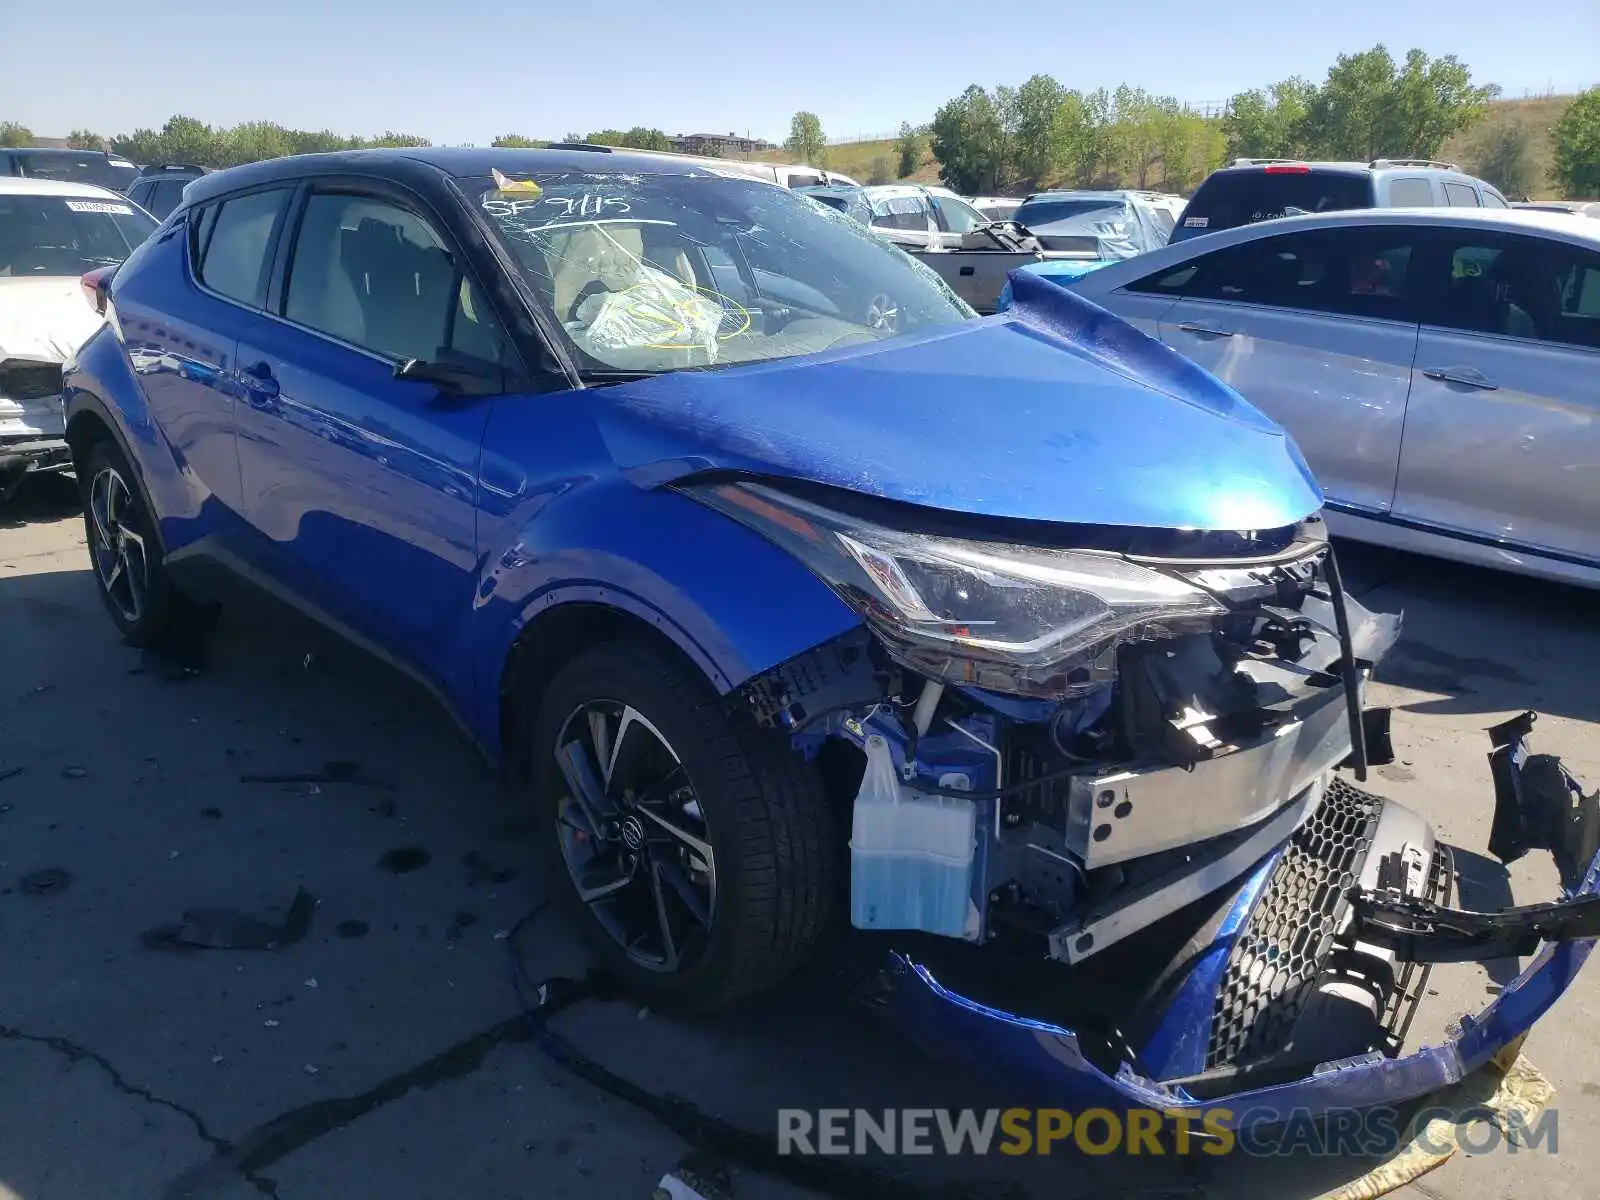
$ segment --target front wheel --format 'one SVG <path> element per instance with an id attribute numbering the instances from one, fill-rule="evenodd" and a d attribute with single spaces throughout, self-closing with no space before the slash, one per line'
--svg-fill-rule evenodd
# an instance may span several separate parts
<path id="1" fill-rule="evenodd" d="M 832 820 L 820 778 L 780 738 L 737 724 L 713 690 L 690 668 L 633 641 L 600 644 L 578 656 L 551 680 L 541 700 L 532 746 L 538 834 L 550 857 L 554 882 L 586 941 L 610 971 L 633 992 L 664 1011 L 706 1012 L 722 1009 L 776 984 L 802 962 L 826 928 L 834 888 Z"/>
<path id="2" fill-rule="evenodd" d="M 105 439 L 91 445 L 78 472 L 87 541 L 97 589 L 109 615 L 129 644 L 141 647 L 167 647 L 204 631 L 214 617 L 214 610 L 189 604 L 173 585 L 164 566 L 152 518 L 137 487 L 133 471 L 116 445 Z"/>

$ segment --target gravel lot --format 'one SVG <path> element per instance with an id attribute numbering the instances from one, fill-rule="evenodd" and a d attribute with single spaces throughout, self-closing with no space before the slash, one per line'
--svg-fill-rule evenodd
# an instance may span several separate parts
<path id="1" fill-rule="evenodd" d="M 520 1015 L 507 946 L 514 943 L 530 978 L 582 975 L 586 959 L 556 918 L 537 914 L 505 938 L 545 895 L 517 807 L 432 703 L 392 673 L 293 621 L 230 610 L 199 673 L 178 671 L 120 643 L 96 598 L 69 488 L 36 486 L 0 515 L 0 947 L 0 1200 L 88 1200 L 99 1197 L 643 1197 L 692 1148 L 660 1121 L 592 1086 L 543 1053 Z M 1491 805 L 1483 727 L 1526 706 L 1541 711 L 1535 748 L 1562 754 L 1579 777 L 1600 785 L 1599 596 L 1416 559 L 1348 549 L 1346 570 L 1370 606 L 1406 609 L 1406 638 L 1385 668 L 1378 701 L 1395 705 L 1398 763 L 1380 770 L 1379 789 L 1420 809 L 1461 848 L 1483 851 Z M 922 1059 L 842 994 L 839 982 L 857 944 L 851 939 L 782 996 L 718 1024 L 670 1021 L 618 1000 L 589 1000 L 554 1019 L 563 1036 L 620 1075 L 770 1137 L 777 1107 L 1004 1106 L 1018 1101 Z M 1526 1052 L 1558 1088 L 1560 1154 L 1461 1156 L 1400 1194 L 1416 1198 L 1592 1197 L 1600 1150 L 1600 1005 L 1593 968 L 1531 1037 Z M 888 1166 L 908 1182 L 974 1196 L 1317 1196 L 1369 1165 L 1340 1160 L 1273 1164 L 1063 1158 L 898 1161 Z M 1483 907 L 1553 895 L 1552 871 L 1463 855 L 1465 902 Z M 1486 1003 L 1512 964 L 1439 971 L 1421 1020 L 1431 1028 Z M 171 937 L 186 912 L 214 938 L 285 941 L 275 949 L 185 949 Z M 770 1177 L 736 1172 L 735 1194 L 761 1200 L 802 1194 Z M 295 941 L 293 904 L 298 888 L 316 899 L 309 932 Z"/>

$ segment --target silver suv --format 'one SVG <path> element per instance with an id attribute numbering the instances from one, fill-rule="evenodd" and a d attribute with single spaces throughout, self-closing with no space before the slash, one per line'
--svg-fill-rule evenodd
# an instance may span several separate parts
<path id="1" fill-rule="evenodd" d="M 1244 158 L 1212 173 L 1194 194 L 1172 234 L 1172 242 L 1281 217 L 1366 208 L 1452 207 L 1506 209 L 1510 204 L 1494 186 L 1465 173 L 1455 164 L 1419 159 L 1377 159 L 1370 162 L 1310 162 L 1293 160 Z"/>

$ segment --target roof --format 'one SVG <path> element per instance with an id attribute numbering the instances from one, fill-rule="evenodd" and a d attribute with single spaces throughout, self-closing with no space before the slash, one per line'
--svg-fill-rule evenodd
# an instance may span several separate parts
<path id="1" fill-rule="evenodd" d="M 0 176 L 0 195 L 16 194 L 65 196 L 115 200 L 127 203 L 127 198 L 120 193 L 91 183 L 24 177 Z"/>
<path id="2" fill-rule="evenodd" d="M 1440 161 L 1400 158 L 1378 158 L 1370 161 L 1278 159 L 1260 159 L 1253 161 L 1235 161 L 1218 168 L 1214 173 L 1236 173 L 1261 172 L 1271 167 L 1309 168 L 1321 171 L 1355 175 L 1368 175 L 1381 172 L 1426 173 L 1449 174 L 1472 178 L 1460 165 Z"/>
<path id="3" fill-rule="evenodd" d="M 243 186 L 316 174 L 371 173 L 394 178 L 431 174 L 459 178 L 487 177 L 495 169 L 512 176 L 539 173 L 584 173 L 683 174 L 699 163 L 688 157 L 595 146 L 559 148 L 529 148 L 424 147 L 380 148 L 281 157 L 213 172 L 192 182 L 187 193 L 188 199 L 201 202 L 213 196 Z M 728 163 L 726 169 L 732 171 L 758 164 Z M 712 171 L 719 166 L 718 160 L 706 159 L 705 168 Z"/>
<path id="4" fill-rule="evenodd" d="M 1172 243 L 1186 252 L 1222 247 L 1298 230 L 1381 224 L 1483 227 L 1508 232 L 1537 232 L 1600 248 L 1600 223 L 1576 219 L 1569 213 L 1493 208 L 1445 207 L 1440 208 L 1404 207 L 1400 208 L 1362 208 L 1307 215 L 1278 218 L 1210 233 L 1203 237 Z"/>
<path id="5" fill-rule="evenodd" d="M 1145 199 L 1163 198 L 1167 194 L 1148 189 L 1131 189 L 1049 189 L 1029 194 L 1026 200 L 1072 198 L 1117 200 L 1129 197 L 1137 197 Z"/>

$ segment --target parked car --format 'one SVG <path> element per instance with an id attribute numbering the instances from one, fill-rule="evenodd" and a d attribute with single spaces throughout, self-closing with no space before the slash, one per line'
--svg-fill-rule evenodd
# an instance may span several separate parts
<path id="1" fill-rule="evenodd" d="M 1118 190 L 1108 191 L 1057 190 L 1031 194 L 1011 217 L 1034 235 L 1045 250 L 1083 252 L 1098 260 L 1124 259 L 1166 245 L 1185 202 L 1178 198 L 1151 191 Z"/>
<path id="2" fill-rule="evenodd" d="M 164 219 L 180 202 L 184 187 L 191 181 L 208 173 L 208 168 L 194 165 L 170 164 L 144 167 L 137 178 L 127 189 L 128 196 L 159 220 Z"/>
<path id="3" fill-rule="evenodd" d="M 980 320 L 933 275 L 862 227 L 771 185 L 622 153 L 431 148 L 285 158 L 207 175 L 112 280 L 107 320 L 69 372 L 68 431 L 83 488 L 90 566 L 112 622 L 135 645 L 191 635 L 229 579 L 258 583 L 423 680 L 518 784 L 566 910 L 614 976 L 655 1007 L 712 1011 L 779 984 L 805 958 L 846 896 L 852 922 L 895 948 L 878 1006 L 1026 1076 L 1044 1071 L 1058 1095 L 1196 1111 L 1224 1093 L 1243 1124 L 1421 1095 L 1474 1069 L 1528 1026 L 1571 981 L 1598 863 L 1557 851 L 1571 903 L 1483 916 L 1438 912 L 1449 870 L 1422 820 L 1334 775 L 1341 760 L 1384 762 L 1380 721 L 1359 715 L 1365 675 L 1398 630 L 1341 592 L 1310 473 L 1284 432 L 1229 389 L 1124 323 L 1039 280 L 1028 316 Z M 1421 990 L 1410 961 L 1516 953 L 1542 936 L 1560 942 L 1463 1032 L 1405 1059 L 1383 1057 Z M 1505 836 L 1592 835 L 1579 816 L 1551 818 L 1517 730 L 1502 738 Z M 1000 1005 L 1009 945 L 1021 947 L 1033 982 Z M 944 984 L 908 954 L 910 937 L 952 956 Z"/>
<path id="4" fill-rule="evenodd" d="M 0 178 L 11 177 L 46 179 L 95 184 L 119 192 L 124 190 L 137 175 L 137 166 L 122 157 L 95 151 L 40 147 L 0 148 Z"/>
<path id="5" fill-rule="evenodd" d="M 858 187 L 830 186 L 799 189 L 800 193 L 869 225 L 875 233 L 921 260 L 979 313 L 993 313 L 1007 274 L 1018 266 L 1051 257 L 1086 257 L 1088 252 L 1074 251 L 1046 256 L 1024 230 L 988 220 L 968 202 L 948 189 L 909 184 Z"/>
<path id="6" fill-rule="evenodd" d="M 967 202 L 988 220 L 997 222 L 1011 220 L 1023 200 L 1011 198 L 979 196 L 965 198 Z"/>
<path id="7" fill-rule="evenodd" d="M 1508 208 L 1509 203 L 1495 187 L 1462 171 L 1457 165 L 1425 159 L 1379 159 L 1368 162 L 1311 162 L 1270 159 L 1236 159 L 1232 165 L 1213 172 L 1194 193 L 1170 239 L 1174 242 L 1285 216 L 1310 215 L 1350 209 L 1420 207 Z"/>
<path id="8" fill-rule="evenodd" d="M 1565 213 L 1593 218 L 1600 218 L 1600 202 L 1582 201 L 1526 201 L 1515 203 L 1512 207 L 1523 210 Z"/>
<path id="9" fill-rule="evenodd" d="M 95 291 L 99 273 L 121 261 L 155 228 L 155 222 L 123 195 L 90 184 L 35 178 L 0 177 L 0 501 L 9 498 L 29 472 L 58 472 L 71 469 L 62 405 L 62 367 L 102 322 Z"/>
<path id="10" fill-rule="evenodd" d="M 1455 208 L 1347 212 L 1239 228 L 1095 271 L 1072 283 L 1078 293 L 1142 327 L 1233 387 L 1291 431 L 1328 496 L 1329 527 L 1352 538 L 1573 582 L 1600 584 L 1600 491 L 1588 477 L 1600 456 L 1600 227 L 1564 214 Z"/>

